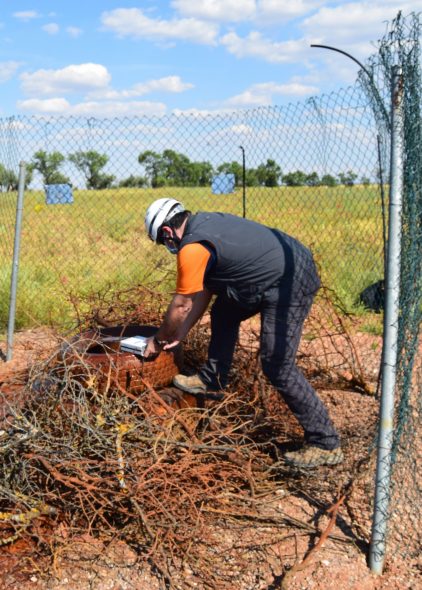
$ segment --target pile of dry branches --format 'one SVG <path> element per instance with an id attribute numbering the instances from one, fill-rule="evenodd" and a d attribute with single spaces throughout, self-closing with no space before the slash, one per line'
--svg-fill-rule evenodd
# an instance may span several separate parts
<path id="1" fill-rule="evenodd" d="M 103 540 L 121 539 L 146 560 L 168 587 L 189 587 L 188 579 L 176 580 L 186 568 L 206 588 L 230 588 L 242 571 L 250 567 L 251 552 L 260 553 L 274 536 L 274 528 L 285 533 L 293 522 L 284 514 L 261 511 L 266 498 L 275 494 L 282 480 L 286 488 L 297 489 L 305 480 L 307 493 L 321 489 L 321 482 L 312 485 L 312 478 L 300 474 L 286 479 L 286 469 L 280 465 L 278 447 L 287 440 L 299 440 L 300 431 L 289 413 L 283 410 L 283 424 L 277 419 L 282 403 L 265 381 L 259 367 L 256 340 L 251 326 L 252 338 L 241 341 L 236 354 L 233 383 L 223 402 L 208 402 L 193 408 L 175 409 L 169 401 L 169 392 L 156 391 L 147 381 L 143 391 L 136 394 L 113 383 L 104 391 L 97 391 L 95 379 L 85 379 L 90 367 L 85 366 L 83 356 L 66 363 L 56 350 L 46 362 L 33 367 L 22 387 L 20 399 L 8 404 L 8 415 L 1 426 L 0 437 L 1 464 L 0 469 L 0 543 L 5 544 L 26 536 L 37 537 L 39 551 L 53 555 L 61 541 L 56 534 L 59 523 L 67 528 L 67 538 L 87 533 Z M 118 295 L 120 299 L 91 306 L 89 314 L 79 315 L 79 328 L 136 322 L 157 325 L 163 309 L 153 291 L 139 290 Z M 240 529 L 255 522 L 272 528 L 234 553 L 221 552 L 221 530 L 228 526 Z M 187 361 L 196 367 L 205 356 L 208 326 L 204 323 L 192 332 L 185 349 Z M 322 486 L 334 498 L 339 488 L 334 475 L 332 479 L 327 478 Z M 308 533 L 316 529 L 308 523 L 301 523 Z"/>

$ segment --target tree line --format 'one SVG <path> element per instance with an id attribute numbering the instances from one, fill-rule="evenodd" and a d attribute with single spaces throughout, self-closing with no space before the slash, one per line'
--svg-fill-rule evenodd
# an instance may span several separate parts
<path id="1" fill-rule="evenodd" d="M 72 163 L 85 178 L 86 188 L 98 190 L 116 187 L 148 187 L 183 186 L 187 187 L 210 186 L 213 178 L 216 174 L 234 174 L 236 187 L 245 185 L 249 187 L 260 186 L 268 187 L 289 186 L 328 186 L 345 185 L 352 186 L 357 183 L 358 175 L 351 170 L 334 175 L 326 174 L 320 177 L 316 171 L 309 173 L 300 170 L 284 173 L 275 160 L 270 159 L 254 168 L 243 168 L 238 161 L 225 162 L 215 168 L 207 161 L 192 161 L 184 154 L 171 149 L 167 149 L 160 153 L 148 149 L 138 155 L 138 162 L 144 169 L 144 175 L 131 175 L 117 182 L 115 176 L 104 172 L 104 168 L 109 161 L 109 157 L 94 150 L 80 151 L 70 154 L 66 157 L 58 151 L 48 153 L 42 150 L 36 151 L 27 167 L 26 178 L 26 187 L 32 182 L 34 170 L 40 174 L 45 185 L 56 184 L 71 184 L 70 180 L 60 169 L 66 160 Z M 0 191 L 16 190 L 18 185 L 18 177 L 13 171 L 6 169 L 0 162 Z M 369 184 L 370 180 L 364 177 L 359 180 L 363 184 Z"/>

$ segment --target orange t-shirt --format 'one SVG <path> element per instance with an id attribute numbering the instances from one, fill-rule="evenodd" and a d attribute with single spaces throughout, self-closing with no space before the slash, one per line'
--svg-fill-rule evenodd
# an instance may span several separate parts
<path id="1" fill-rule="evenodd" d="M 185 246 L 177 253 L 177 278 L 176 293 L 186 295 L 192 294 L 203 290 L 204 286 L 204 277 L 207 264 L 211 255 L 208 249 L 199 243 L 193 243 Z"/>

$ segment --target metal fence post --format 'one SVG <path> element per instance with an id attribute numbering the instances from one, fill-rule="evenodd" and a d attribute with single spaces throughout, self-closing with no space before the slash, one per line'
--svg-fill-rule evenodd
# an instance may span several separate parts
<path id="1" fill-rule="evenodd" d="M 402 104 L 403 94 L 401 69 L 397 66 L 393 66 L 393 77 L 391 119 L 391 144 L 389 222 L 387 258 L 387 270 L 385 290 L 384 328 L 381 395 L 379 419 L 379 436 L 378 441 L 374 509 L 369 559 L 370 569 L 377 574 L 382 574 L 386 548 L 387 523 L 388 525 L 392 459 L 392 447 L 394 427 L 394 397 L 396 381 L 396 372 L 399 312 L 400 278 L 402 197 L 403 177 L 403 123 Z"/>
<path id="2" fill-rule="evenodd" d="M 11 361 L 13 354 L 13 338 L 15 322 L 17 288 L 19 264 L 19 256 L 21 232 L 24 198 L 26 167 L 26 162 L 20 162 L 19 167 L 18 194 L 16 210 L 15 235 L 14 240 L 13 261 L 11 279 L 10 299 L 8 325 L 6 361 Z"/>

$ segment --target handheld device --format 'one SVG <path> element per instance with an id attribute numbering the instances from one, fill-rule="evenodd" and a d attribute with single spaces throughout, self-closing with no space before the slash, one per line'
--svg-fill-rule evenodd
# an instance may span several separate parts
<path id="1" fill-rule="evenodd" d="M 128 352 L 139 355 L 143 356 L 145 350 L 147 345 L 148 338 L 144 336 L 135 336 L 131 337 L 125 338 L 120 341 L 120 347 L 121 351 Z"/>

